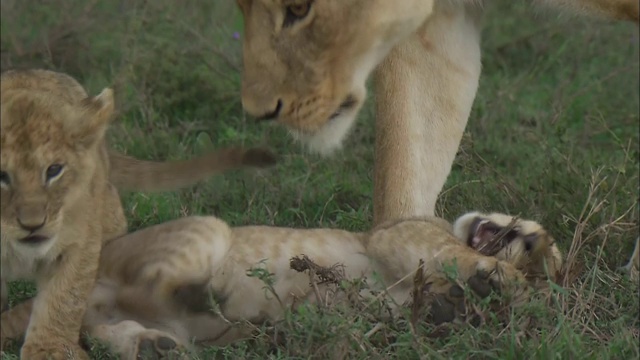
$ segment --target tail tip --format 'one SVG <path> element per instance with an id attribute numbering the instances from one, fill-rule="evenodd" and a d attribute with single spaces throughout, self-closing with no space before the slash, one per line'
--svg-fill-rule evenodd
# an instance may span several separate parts
<path id="1" fill-rule="evenodd" d="M 263 148 L 249 148 L 244 154 L 242 159 L 242 163 L 246 165 L 260 167 L 267 167 L 274 166 L 277 162 L 277 156 L 271 151 L 267 149 Z"/>

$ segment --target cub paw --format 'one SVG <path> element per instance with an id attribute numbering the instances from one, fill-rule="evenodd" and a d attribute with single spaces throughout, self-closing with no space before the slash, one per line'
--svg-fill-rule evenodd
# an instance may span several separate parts
<path id="1" fill-rule="evenodd" d="M 185 350 L 180 346 L 178 342 L 168 335 L 157 331 L 149 331 L 139 334 L 134 356 L 131 359 L 142 360 L 178 359 L 186 358 L 181 353 Z"/>
<path id="2" fill-rule="evenodd" d="M 90 358 L 87 352 L 85 352 L 78 344 L 70 344 L 58 343 L 60 344 L 40 345 L 35 345 L 25 344 L 22 348 L 20 354 L 20 359 L 39 360 L 69 360 L 73 359 L 82 360 L 89 360 Z"/>
<path id="3" fill-rule="evenodd" d="M 476 273 L 467 280 L 468 285 L 476 294 L 482 298 L 488 297 L 493 290 L 499 294 L 508 296 L 512 302 L 516 305 L 526 300 L 529 294 L 528 284 L 523 274 L 512 265 L 504 261 L 481 259 L 476 266 Z"/>
<path id="4" fill-rule="evenodd" d="M 457 285 L 452 285 L 447 293 L 443 293 L 435 294 L 431 301 L 431 306 L 429 314 L 432 323 L 436 325 L 453 322 L 464 318 L 466 313 L 466 309 L 463 289 Z"/>
<path id="5" fill-rule="evenodd" d="M 502 261 L 483 261 L 477 264 L 475 274 L 469 277 L 466 282 L 471 291 L 480 298 L 486 298 L 493 292 L 511 297 L 510 304 L 516 306 L 526 300 L 529 292 L 523 274 L 510 264 Z M 456 284 L 450 283 L 446 286 L 437 286 L 430 303 L 430 320 L 436 325 L 457 321 L 463 321 L 469 318 L 464 289 Z M 469 320 L 472 325 L 477 325 L 479 318 L 474 316 Z"/>

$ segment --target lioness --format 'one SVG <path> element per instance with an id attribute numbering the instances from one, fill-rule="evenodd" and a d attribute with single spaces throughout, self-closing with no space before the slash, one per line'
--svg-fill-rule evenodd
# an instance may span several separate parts
<path id="1" fill-rule="evenodd" d="M 192 160 L 164 163 L 141 161 L 108 151 L 104 136 L 114 109 L 112 90 L 106 89 L 91 98 L 74 79 L 64 74 L 42 70 L 6 71 L 1 77 L 0 155 L 1 223 L 0 233 L 2 302 L 6 303 L 6 281 L 18 279 L 34 279 L 38 290 L 21 357 L 25 359 L 87 359 L 87 355 L 77 344 L 87 299 L 94 282 L 98 267 L 99 254 L 103 241 L 124 234 L 127 226 L 119 196 L 113 185 L 129 189 L 162 190 L 188 185 L 220 171 L 243 166 L 260 166 L 272 164 L 275 159 L 265 150 L 236 148 L 222 149 Z"/>
<path id="2" fill-rule="evenodd" d="M 340 146 L 365 99 L 365 82 L 375 68 L 376 127 L 374 191 L 374 223 L 398 218 L 433 215 L 437 197 L 448 175 L 466 125 L 477 89 L 481 70 L 480 35 L 484 0 L 236 0 L 244 16 L 242 102 L 247 112 L 257 117 L 274 120 L 286 126 L 313 149 L 325 153 Z M 547 0 L 543 2 L 581 13 L 640 23 L 640 8 L 638 0 Z"/>
<path id="3" fill-rule="evenodd" d="M 290 269 L 290 259 L 301 254 L 308 255 L 317 265 L 329 267 L 337 263 L 344 264 L 346 278 L 368 277 L 370 283 L 379 274 L 382 282 L 370 285 L 387 291 L 397 305 L 409 300 L 415 273 L 422 258 L 425 276 L 433 283 L 429 291 L 447 295 L 452 285 L 442 272 L 443 266 L 456 264 L 458 280 L 465 281 L 472 279 L 488 292 L 493 288 L 510 293 L 516 304 L 527 298 L 528 289 L 524 280 L 546 279 L 549 273 L 553 278 L 562 264 L 562 257 L 551 236 L 536 222 L 516 219 L 502 214 L 484 214 L 473 212 L 461 217 L 452 225 L 440 218 L 417 218 L 386 223 L 366 233 L 354 233 L 336 229 L 298 229 L 263 226 L 248 226 L 232 228 L 216 217 L 187 217 L 146 228 L 110 241 L 102 250 L 98 279 L 89 301 L 89 308 L 84 319 L 84 329 L 92 336 L 105 342 L 124 359 L 135 359 L 148 350 L 154 359 L 166 356 L 174 349 L 187 347 L 191 342 L 222 345 L 248 335 L 242 328 L 232 327 L 227 321 L 247 320 L 254 323 L 281 320 L 285 309 L 302 301 L 315 301 L 316 296 L 307 275 Z M 2 314 L 2 340 L 18 337 L 24 330 L 33 303 L 26 301 Z M 260 266 L 273 276 L 274 289 L 279 299 L 264 293 L 264 284 L 257 278 L 247 276 L 247 269 Z M 443 321 L 453 319 L 452 308 L 442 304 L 434 310 Z M 483 250 L 483 245 L 494 240 L 497 235 L 502 237 L 491 250 Z M 220 313 L 211 312 L 210 297 L 216 300 Z M 482 251 L 488 251 L 492 256 L 481 255 Z M 320 285 L 319 292 L 327 289 Z"/>

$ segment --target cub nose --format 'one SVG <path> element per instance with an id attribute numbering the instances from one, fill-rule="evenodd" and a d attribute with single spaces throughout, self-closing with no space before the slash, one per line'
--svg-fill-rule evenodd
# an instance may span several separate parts
<path id="1" fill-rule="evenodd" d="M 39 220 L 33 219 L 29 219 L 29 221 L 27 221 L 23 222 L 19 217 L 18 219 L 18 223 L 23 229 L 28 231 L 30 232 L 34 232 L 38 230 L 44 226 L 46 221 L 46 217 L 44 217 Z"/>
<path id="2" fill-rule="evenodd" d="M 33 232 L 41 228 L 45 225 L 46 221 L 46 212 L 42 206 L 28 205 L 18 209 L 17 214 L 17 221 L 20 226 L 24 229 L 28 231 Z"/>

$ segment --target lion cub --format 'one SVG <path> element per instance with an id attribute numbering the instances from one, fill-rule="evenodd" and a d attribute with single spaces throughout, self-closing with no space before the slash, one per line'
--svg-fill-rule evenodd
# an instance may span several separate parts
<path id="1" fill-rule="evenodd" d="M 636 240 L 635 246 L 630 258 L 626 265 L 620 267 L 619 269 L 620 271 L 628 273 L 631 279 L 636 282 L 640 280 L 640 274 L 639 276 L 640 268 L 640 236 Z"/>
<path id="2" fill-rule="evenodd" d="M 299 229 L 264 226 L 247 226 L 232 228 L 216 217 L 187 217 L 146 228 L 113 240 L 102 250 L 98 280 L 89 301 L 89 308 L 84 319 L 84 326 L 88 333 L 106 343 L 124 359 L 134 359 L 147 350 L 158 358 L 166 356 L 174 349 L 188 346 L 191 341 L 222 345 L 247 335 L 244 331 L 225 322 L 245 320 L 255 323 L 282 318 L 285 308 L 301 301 L 315 301 L 316 296 L 307 275 L 290 269 L 290 259 L 304 253 L 320 266 L 329 267 L 337 263 L 345 265 L 345 277 L 375 279 L 374 272 L 381 276 L 379 289 L 386 289 L 397 305 L 409 301 L 414 277 L 420 259 L 424 260 L 424 274 L 433 280 L 432 292 L 447 293 L 452 285 L 442 273 L 443 266 L 456 262 L 458 278 L 463 281 L 481 276 L 488 286 L 512 293 L 516 301 L 525 301 L 528 291 L 523 281 L 533 275 L 555 274 L 562 264 L 562 257 L 551 236 L 538 223 L 517 219 L 511 227 L 512 217 L 500 214 L 486 215 L 474 212 L 460 217 L 452 226 L 440 218 L 410 219 L 386 223 L 366 233 L 356 233 L 335 229 Z M 12 317 L 16 331 L 7 328 L 6 337 L 19 337 L 20 325 L 28 318 L 30 303 L 26 301 L 3 315 L 3 319 Z M 282 304 L 273 296 L 265 296 L 264 285 L 259 279 L 247 276 L 247 269 L 262 267 L 272 274 L 276 292 Z M 505 228 L 505 235 L 491 256 L 485 256 L 474 248 L 482 241 L 489 240 Z M 209 298 L 214 298 L 224 319 L 210 311 Z M 319 291 L 326 291 L 320 284 Z"/>
<path id="3" fill-rule="evenodd" d="M 523 272 L 529 282 L 534 283 L 540 279 L 546 280 L 550 276 L 555 281 L 562 266 L 562 255 L 555 243 L 555 241 L 540 224 L 534 221 L 514 218 L 508 215 L 497 213 L 493 213 L 486 215 L 476 212 L 471 212 L 460 217 L 453 225 L 453 231 L 457 238 L 484 255 L 491 256 L 510 263 Z"/>
<path id="4" fill-rule="evenodd" d="M 223 149 L 192 160 L 164 163 L 141 161 L 108 151 L 104 136 L 114 111 L 113 90 L 106 89 L 91 98 L 74 79 L 64 74 L 42 70 L 7 71 L 1 75 L 0 162 L 1 211 L 0 216 L 0 252 L 3 302 L 7 302 L 5 281 L 20 279 L 35 279 L 38 290 L 21 354 L 24 359 L 87 359 L 88 355 L 77 345 L 87 300 L 94 283 L 103 241 L 124 234 L 127 228 L 119 196 L 114 186 L 133 189 L 162 190 L 192 184 L 219 171 L 250 165 L 260 166 L 272 164 L 274 160 L 270 153 L 257 149 Z"/>

